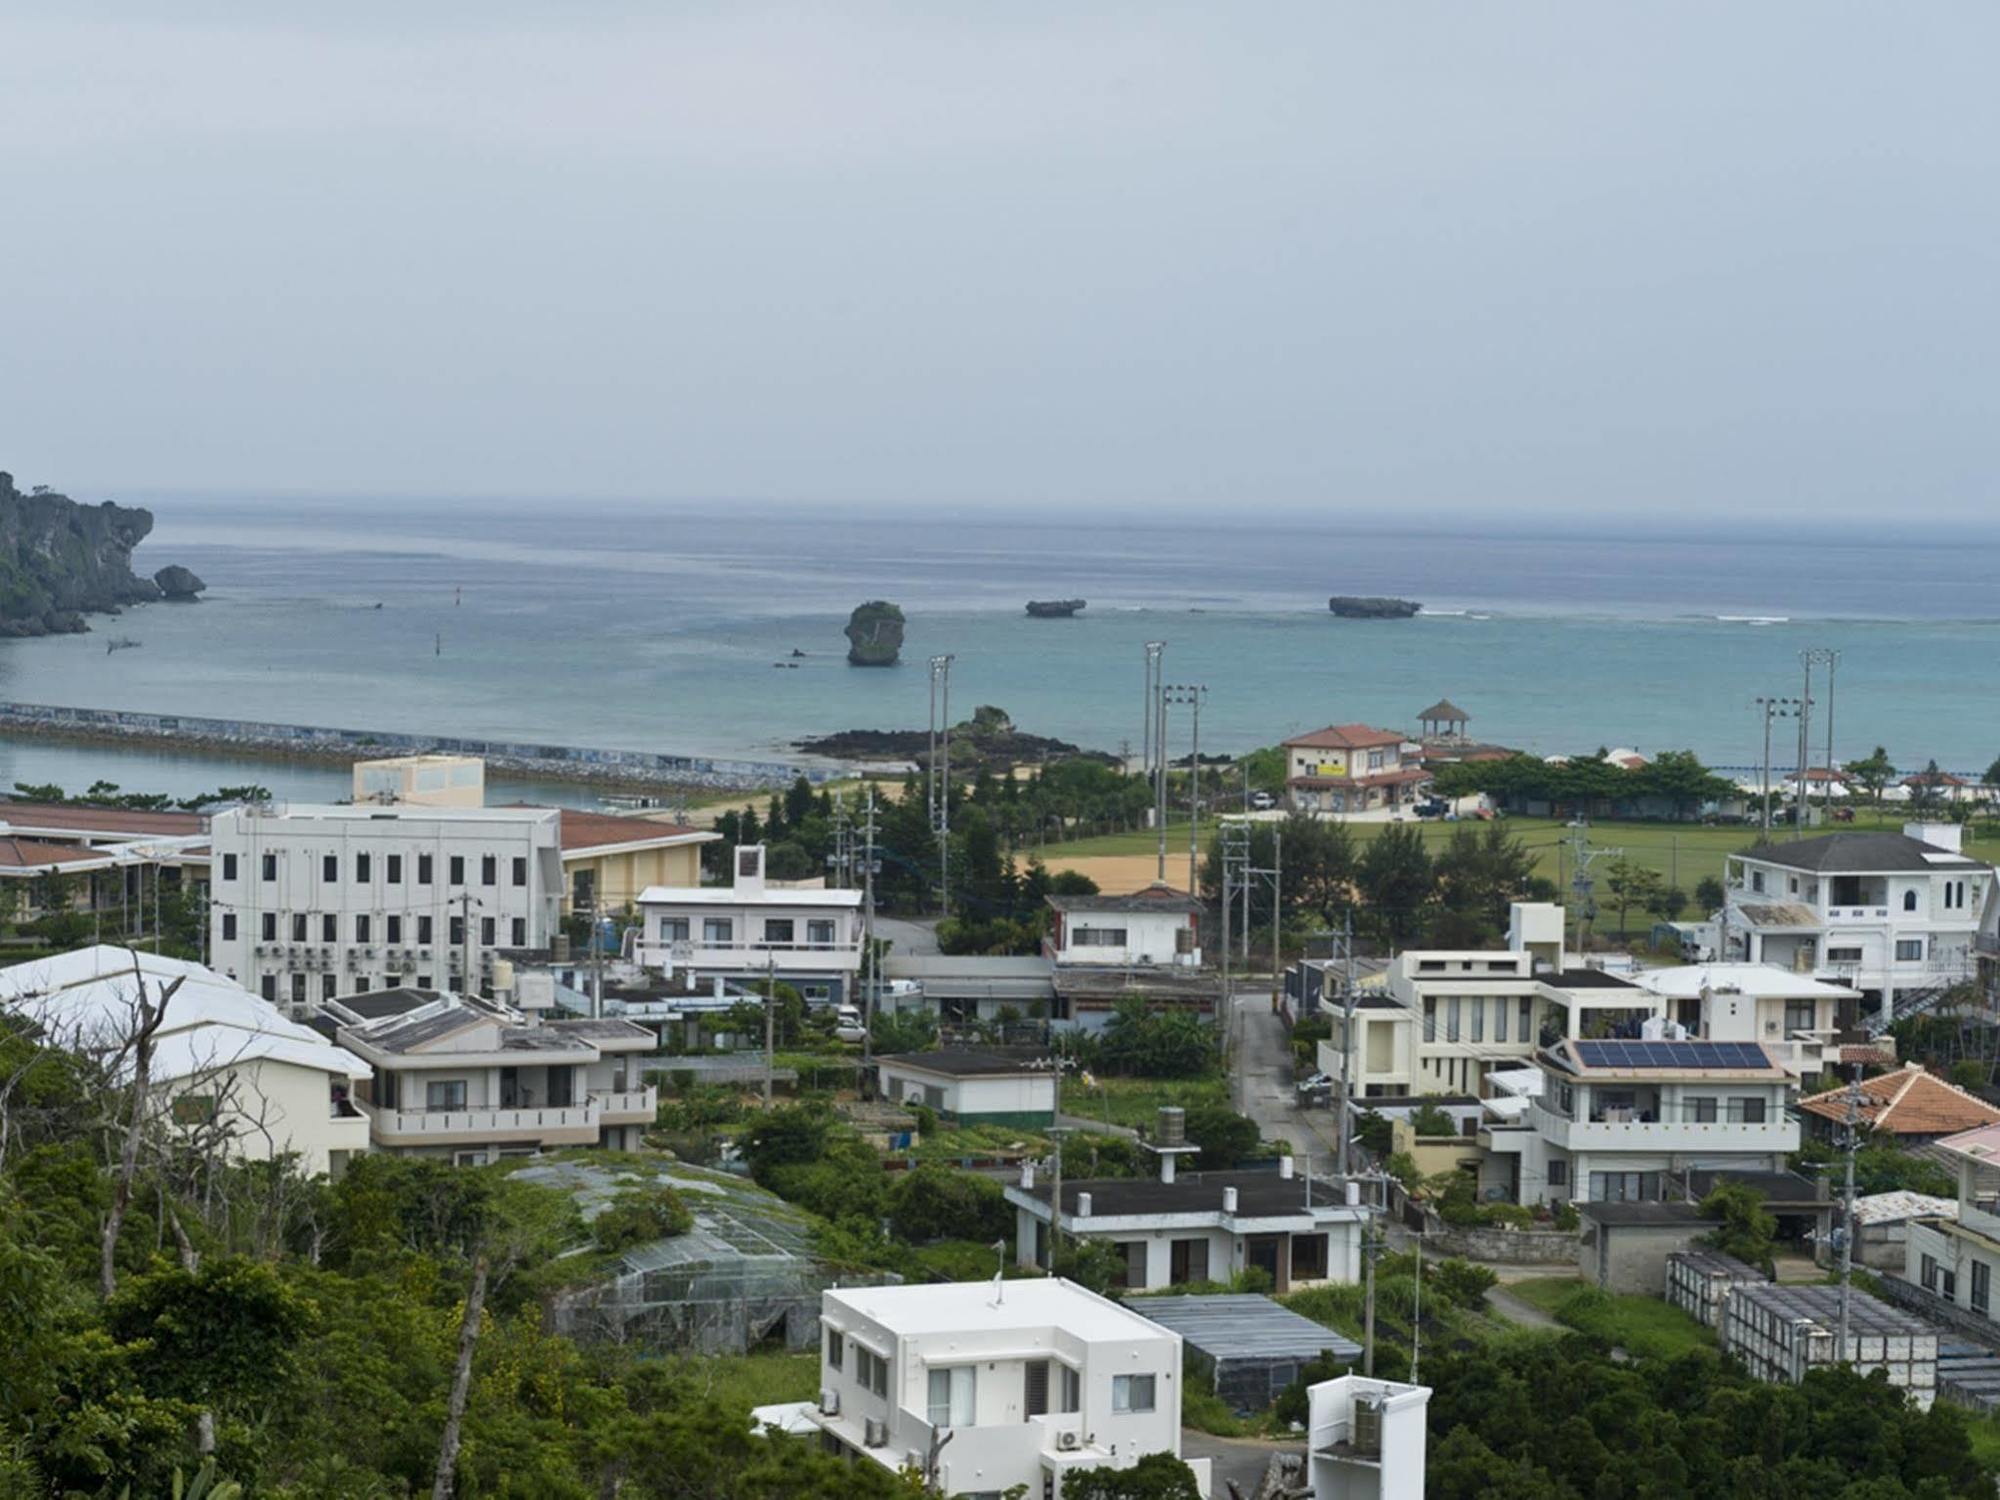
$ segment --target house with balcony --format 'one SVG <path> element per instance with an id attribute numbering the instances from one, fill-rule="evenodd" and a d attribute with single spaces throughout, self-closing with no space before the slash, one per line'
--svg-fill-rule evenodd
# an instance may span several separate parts
<path id="1" fill-rule="evenodd" d="M 1911 823 L 1900 833 L 1838 833 L 1810 839 L 1757 845 L 1725 859 L 1726 902 L 1719 916 L 1723 960 L 1774 964 L 1860 992 L 1860 1018 L 1873 1030 L 1975 974 L 1974 947 L 1994 891 L 1994 869 L 1962 852 L 1962 830 L 1954 824 Z"/>
<path id="2" fill-rule="evenodd" d="M 1956 1174 L 1956 1214 L 1913 1218 L 1907 1223 L 1902 1281 L 1926 1294 L 1916 1300 L 1943 1320 L 1975 1328 L 1985 1340 L 2000 1334 L 2000 1328 L 1988 1328 L 2000 1318 L 2000 1304 L 1994 1297 L 1995 1272 L 2000 1270 L 2000 1204 L 1990 1188 L 1993 1169 L 2000 1164 L 2000 1124 L 1990 1124 L 1938 1140 L 1928 1153 L 1947 1161 Z"/>
<path id="3" fill-rule="evenodd" d="M 270 1160 L 290 1155 L 303 1173 L 337 1175 L 370 1144 L 367 1118 L 353 1100 L 370 1072 L 366 1062 L 204 965 L 107 945 L 94 946 L 0 968 L 0 1016 L 27 1027 L 47 1046 L 97 1060 L 120 1078 L 132 1075 L 131 1046 L 141 1000 L 164 1011 L 151 1041 L 149 1122 L 179 1148 L 241 1160 Z"/>
<path id="4" fill-rule="evenodd" d="M 1227 1280 L 1252 1266 L 1269 1274 L 1279 1295 L 1319 1282 L 1359 1281 L 1365 1226 L 1374 1209 L 1362 1201 L 1357 1184 L 1312 1176 L 1309 1161 L 1302 1172 L 1293 1157 L 1282 1158 L 1278 1173 L 1261 1170 L 1175 1173 L 1175 1152 L 1162 1150 L 1157 1178 L 1063 1180 L 1058 1208 L 1054 1183 L 1032 1163 L 1024 1164 L 1019 1182 L 1004 1189 L 1005 1200 L 1017 1210 L 1015 1260 L 1022 1266 L 1048 1266 L 1052 1227 L 1059 1212 L 1062 1235 L 1109 1241 L 1125 1265 L 1122 1285 L 1135 1292 Z"/>
<path id="5" fill-rule="evenodd" d="M 1331 726 L 1283 741 L 1287 792 L 1291 807 L 1302 812 L 1338 816 L 1386 812 L 1393 815 L 1423 799 L 1435 777 L 1418 756 L 1404 760 L 1404 737 L 1400 732 L 1356 724 Z"/>
<path id="6" fill-rule="evenodd" d="M 861 891 L 775 884 L 766 880 L 764 845 L 742 845 L 733 851 L 731 886 L 652 886 L 641 892 L 635 905 L 642 920 L 634 954 L 639 963 L 691 991 L 722 981 L 745 984 L 771 977 L 796 989 L 811 1005 L 840 1004 L 851 998 L 862 961 Z"/>
<path id="7" fill-rule="evenodd" d="M 643 1079 L 642 1062 L 656 1042 L 646 1028 L 618 1019 L 539 1020 L 478 997 L 401 989 L 339 998 L 323 1005 L 316 1022 L 372 1069 L 358 1095 L 376 1149 L 449 1158 L 454 1164 L 474 1164 L 566 1146 L 634 1147 L 657 1114 L 657 1090 Z"/>
<path id="8" fill-rule="evenodd" d="M 1042 943 L 1054 996 L 1052 1016 L 1059 1026 L 1101 1030 L 1119 1000 L 1134 994 L 1157 1006 L 1187 1006 L 1205 1019 L 1214 1018 L 1220 983 L 1215 970 L 1204 966 L 1199 902 L 1185 892 L 1159 881 L 1130 893 L 1046 897 L 1052 917 Z"/>
<path id="9" fill-rule="evenodd" d="M 930 1493 L 974 1497 L 1015 1493 L 1060 1500 L 1068 1477 L 1084 1469 L 1125 1469 L 1154 1452 L 1180 1456 L 1182 1341 L 1178 1334 L 1064 1279 L 1053 1278 L 826 1290 L 821 1301 L 822 1368 L 819 1399 L 796 1410 L 764 1407 L 752 1415 L 782 1429 L 816 1431 L 825 1447 L 860 1461 L 921 1474 Z M 1201 1495 L 1209 1494 L 1208 1460 L 1188 1459 Z"/>
<path id="10" fill-rule="evenodd" d="M 1852 1017 L 1860 996 L 1857 990 L 1771 963 L 1705 963 L 1636 971 L 1632 981 L 1660 1002 L 1662 1015 L 1689 1035 L 1710 1040 L 1761 1043 L 1799 1079 L 1810 1079 L 1843 1062 L 1842 1015 Z M 1886 1036 L 1868 1044 L 1870 1051 L 1893 1057 L 1895 1040 Z"/>
<path id="11" fill-rule="evenodd" d="M 1694 1170 L 1776 1172 L 1799 1143 L 1800 1125 L 1791 1111 L 1793 1076 L 1759 1043 L 1694 1040 L 1566 1039 L 1539 1051 L 1534 1062 L 1545 1077 L 1517 1123 L 1495 1124 L 1480 1133 L 1481 1142 L 1495 1158 L 1514 1157 L 1513 1180 L 1521 1203 L 1660 1201 L 1669 1179 Z"/>

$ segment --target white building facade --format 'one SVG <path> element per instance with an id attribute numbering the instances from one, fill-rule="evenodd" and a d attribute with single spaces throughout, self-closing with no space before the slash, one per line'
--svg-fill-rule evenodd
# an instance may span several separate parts
<path id="1" fill-rule="evenodd" d="M 1995 885 L 1993 868 L 1964 854 L 1959 825 L 1913 822 L 1900 833 L 1840 833 L 1788 843 L 1780 841 L 1732 854 L 1725 862 L 1726 903 L 1721 915 L 1724 959 L 1771 963 L 1861 992 L 1864 1014 L 1890 1015 L 1899 993 L 1931 991 L 1973 978 L 1977 937 Z"/>
<path id="2" fill-rule="evenodd" d="M 1066 1477 L 1086 1468 L 1128 1468 L 1150 1453 L 1180 1454 L 1181 1337 L 1072 1283 L 1054 1278 L 830 1290 L 823 1292 L 821 1397 L 804 1414 L 830 1448 L 893 1470 L 915 1468 L 943 1495 L 995 1500 L 1018 1487 L 1030 1497 L 1060 1500 Z M 1191 1461 L 1201 1494 L 1208 1495 L 1208 1461 Z"/>
<path id="3" fill-rule="evenodd" d="M 297 806 L 231 809 L 212 818 L 211 962 L 266 999 L 302 1011 L 329 998 L 402 986 L 491 992 L 503 952 L 546 952 L 557 935 L 562 879 L 559 814 L 553 809 Z"/>
<path id="4" fill-rule="evenodd" d="M 1307 1466 L 1313 1500 L 1424 1500 L 1427 1458 L 1427 1410 L 1430 1388 L 1351 1374 L 1308 1387 Z"/>
<path id="5" fill-rule="evenodd" d="M 797 989 L 809 1004 L 840 1004 L 850 999 L 862 960 L 861 891 L 770 884 L 765 877 L 763 845 L 744 845 L 734 850 L 733 881 L 729 887 L 648 887 L 636 901 L 642 924 L 635 955 L 640 963 L 694 989 L 711 980 L 751 983 L 770 976 Z"/>
<path id="6" fill-rule="evenodd" d="M 1053 915 L 1043 950 L 1059 969 L 1073 966 L 1118 968 L 1199 969 L 1201 963 L 1200 906 L 1185 893 L 1160 882 L 1128 895 L 1048 896 L 1047 901 Z"/>

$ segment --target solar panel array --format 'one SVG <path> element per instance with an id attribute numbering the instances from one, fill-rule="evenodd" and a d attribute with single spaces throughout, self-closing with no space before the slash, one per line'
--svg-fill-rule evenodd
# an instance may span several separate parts
<path id="1" fill-rule="evenodd" d="M 1571 1043 L 1580 1062 L 1589 1067 L 1654 1069 L 1669 1068 L 1741 1070 L 1767 1070 L 1773 1065 L 1759 1044 L 1721 1041 L 1619 1040 L 1579 1040 Z"/>

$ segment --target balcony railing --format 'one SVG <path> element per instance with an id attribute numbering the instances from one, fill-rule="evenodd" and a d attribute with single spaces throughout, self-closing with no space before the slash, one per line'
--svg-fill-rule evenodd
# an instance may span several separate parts
<path id="1" fill-rule="evenodd" d="M 595 1128 L 601 1111 L 593 1099 L 575 1105 L 516 1108 L 477 1106 L 454 1108 L 374 1108 L 370 1111 L 377 1129 L 385 1135 L 443 1137 L 467 1134 L 508 1133 L 532 1133 Z"/>
<path id="2" fill-rule="evenodd" d="M 592 1090 L 588 1096 L 588 1101 L 604 1115 L 641 1115 L 650 1120 L 657 1112 L 657 1089 L 651 1085 L 637 1090 L 613 1091 Z"/>

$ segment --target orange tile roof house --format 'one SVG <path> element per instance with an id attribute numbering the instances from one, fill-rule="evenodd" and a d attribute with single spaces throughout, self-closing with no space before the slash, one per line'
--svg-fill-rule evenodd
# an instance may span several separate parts
<path id="1" fill-rule="evenodd" d="M 1407 807 L 1425 795 L 1433 775 L 1414 760 L 1406 762 L 1402 754 L 1404 738 L 1401 732 L 1357 724 L 1331 726 L 1284 741 L 1288 792 L 1293 808 L 1314 813 L 1350 814 Z"/>
<path id="2" fill-rule="evenodd" d="M 1855 1119 L 1864 1127 L 1893 1136 L 1904 1144 L 1922 1144 L 1984 1125 L 2000 1123 L 2000 1109 L 1932 1074 L 1916 1062 L 1908 1062 L 1903 1067 L 1862 1081 L 1854 1105 Z M 1848 1091 L 1844 1086 L 1800 1101 L 1812 1135 L 1828 1138 L 1836 1135 L 1848 1117 Z"/>

